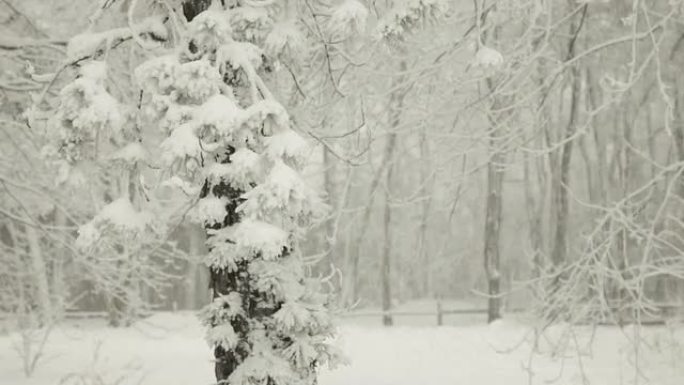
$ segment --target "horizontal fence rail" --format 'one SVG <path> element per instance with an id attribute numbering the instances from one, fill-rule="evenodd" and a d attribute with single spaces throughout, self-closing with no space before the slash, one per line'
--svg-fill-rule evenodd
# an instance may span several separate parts
<path id="1" fill-rule="evenodd" d="M 432 317 L 436 317 L 436 324 L 441 327 L 444 323 L 444 316 L 453 315 L 467 315 L 480 314 L 484 315 L 488 313 L 488 308 L 470 308 L 448 309 L 443 308 L 441 304 L 437 303 L 435 310 L 412 311 L 390 310 L 384 311 L 380 310 L 376 311 L 351 311 L 340 315 L 343 318 L 363 318 L 367 317 L 380 318 L 387 315 L 401 317 L 401 316 Z M 670 316 L 674 314 L 676 310 L 684 309 L 684 304 L 667 303 L 659 304 L 653 306 L 664 316 Z M 652 319 L 642 319 L 640 323 L 644 325 L 660 325 L 665 323 L 667 317 Z M 508 309 L 504 308 L 503 312 L 509 314 L 523 313 L 532 310 L 527 308 L 518 307 Z M 611 323 L 605 321 L 601 321 L 597 323 L 607 325 L 616 324 L 616 322 Z M 621 310 L 618 306 L 612 310 Z M 631 323 L 627 321 L 624 323 Z"/>
<path id="2" fill-rule="evenodd" d="M 381 317 L 386 315 L 399 317 L 404 316 L 411 316 L 436 317 L 438 327 L 443 325 L 443 317 L 449 315 L 462 315 L 483 314 L 487 314 L 488 310 L 487 308 L 471 308 L 445 309 L 438 305 L 434 311 L 424 310 L 426 311 L 403 311 L 397 310 L 381 311 L 352 311 L 340 315 L 343 318 Z M 519 313 L 527 311 L 529 309 L 519 308 L 505 310 L 506 313 Z"/>

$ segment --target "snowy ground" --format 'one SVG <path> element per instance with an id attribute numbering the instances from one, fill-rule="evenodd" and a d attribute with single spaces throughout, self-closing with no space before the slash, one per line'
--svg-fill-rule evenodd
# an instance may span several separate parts
<path id="1" fill-rule="evenodd" d="M 529 384 L 528 368 L 530 344 L 521 342 L 530 329 L 519 322 L 505 321 L 489 324 L 434 327 L 434 319 L 423 321 L 424 326 L 399 326 L 388 328 L 343 319 L 338 343 L 352 361 L 348 366 L 322 373 L 320 385 L 516 385 Z M 45 351 L 45 356 L 30 379 L 24 376 L 16 349 L 18 335 L 0 335 L 0 385 L 208 385 L 212 383 L 212 369 L 210 351 L 204 342 L 202 330 L 192 313 L 166 313 L 156 315 L 127 329 L 109 329 L 99 320 L 71 322 L 54 330 Z M 629 341 L 635 330 L 604 327 L 596 331 L 591 349 L 586 346 L 592 334 L 590 329 L 577 330 L 575 335 L 568 334 L 569 350 L 555 358 L 550 357 L 550 341 L 558 341 L 565 327 L 557 326 L 539 344 L 544 353 L 535 356 L 532 362 L 533 384 L 557 383 L 563 385 L 586 384 L 607 385 L 630 384 L 635 383 L 634 346 Z M 670 385 L 684 385 L 684 327 L 659 326 L 640 329 L 647 344 L 641 345 L 639 384 Z M 578 360 L 576 346 L 580 346 L 583 356 Z M 419 325 L 418 319 L 414 319 L 406 324 Z"/>

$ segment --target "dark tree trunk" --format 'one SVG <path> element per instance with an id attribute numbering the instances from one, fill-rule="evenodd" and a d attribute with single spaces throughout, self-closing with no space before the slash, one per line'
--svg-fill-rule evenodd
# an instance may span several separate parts
<path id="1" fill-rule="evenodd" d="M 210 268 L 210 286 L 213 300 L 234 292 L 238 293 L 242 299 L 242 316 L 238 316 L 230 321 L 239 341 L 237 347 L 231 351 L 227 351 L 220 346 L 214 347 L 215 367 L 215 375 L 218 384 L 227 384 L 227 380 L 240 363 L 249 355 L 251 347 L 247 342 L 250 329 L 250 320 L 261 320 L 271 316 L 280 309 L 282 302 L 273 299 L 270 295 L 259 292 L 251 284 L 251 277 L 249 271 L 250 262 L 246 259 L 236 263 L 237 267 L 230 271 L 226 269 L 213 267 Z M 212 185 L 206 182 L 200 194 L 200 198 L 205 197 L 210 193 L 219 198 L 227 199 L 226 210 L 227 214 L 222 223 L 206 226 L 207 230 L 217 230 L 237 224 L 241 219 L 236 209 L 243 201 L 242 195 L 243 191 L 233 188 L 230 184 L 222 183 Z M 234 152 L 234 148 L 229 148 L 224 163 L 230 163 L 230 156 Z M 212 320 L 212 327 L 226 321 L 220 320 Z M 284 250 L 282 257 L 287 256 L 288 251 Z"/>
<path id="2" fill-rule="evenodd" d="M 240 262 L 234 272 L 220 268 L 210 267 L 210 287 L 212 294 L 212 300 L 233 292 L 239 292 L 244 299 L 251 298 L 250 294 L 248 266 L 246 262 Z M 228 213 L 223 222 L 208 226 L 207 230 L 216 230 L 234 225 L 240 220 L 236 210 L 241 201 L 242 192 L 225 183 L 217 184 L 213 186 L 206 182 L 199 197 L 206 197 L 211 192 L 214 196 L 227 199 L 226 212 Z M 249 350 L 245 347 L 238 348 L 233 352 L 227 351 L 218 345 L 214 350 L 216 379 L 219 384 L 225 383 L 230 375 L 247 355 Z M 248 301 L 244 305 L 245 314 L 244 318 L 238 318 L 230 323 L 241 341 L 245 341 L 249 330 L 247 321 L 251 316 L 252 304 Z M 230 154 L 224 162 L 230 163 Z"/>
<path id="3" fill-rule="evenodd" d="M 569 207 L 568 196 L 568 190 L 570 186 L 570 168 L 574 144 L 574 136 L 576 134 L 580 103 L 581 81 L 580 72 L 576 64 L 571 67 L 571 102 L 569 119 L 565 131 L 560 163 L 560 167 L 558 171 L 557 185 L 554 187 L 556 192 L 555 197 L 555 229 L 553 249 L 551 255 L 552 261 L 556 267 L 564 264 L 567 258 L 567 242 Z M 588 8 L 585 4 L 579 22 L 570 27 L 573 31 L 573 35 L 568 45 L 568 52 L 566 57 L 566 61 L 572 60 L 575 56 L 577 38 L 584 24 Z"/>
<path id="4" fill-rule="evenodd" d="M 525 201 L 528 220 L 528 229 L 529 239 L 532 250 L 533 276 L 537 278 L 541 276 L 544 267 L 543 258 L 544 251 L 542 214 L 544 205 L 544 193 L 542 188 L 535 188 L 533 185 L 531 172 L 529 163 L 531 162 L 525 153 L 523 163 L 523 168 L 525 187 Z M 540 197 L 535 200 L 535 195 Z"/>
<path id="5" fill-rule="evenodd" d="M 188 22 L 193 20 L 197 15 L 209 8 L 213 0 L 185 0 L 182 5 L 183 13 L 185 17 Z"/>
<path id="6" fill-rule="evenodd" d="M 392 157 L 396 141 L 396 133 L 391 133 L 386 149 L 386 159 L 388 159 L 388 166 L 386 174 L 384 217 L 384 244 L 381 265 L 382 300 L 383 320 L 383 325 L 390 326 L 394 323 L 390 312 L 391 308 L 391 256 L 392 252 L 391 219 L 391 195 L 390 195 L 392 180 L 392 170 L 393 172 Z"/>
<path id="7" fill-rule="evenodd" d="M 255 307 L 257 294 L 250 290 L 250 281 L 247 261 L 237 263 L 237 269 L 230 271 L 226 269 L 213 267 L 209 267 L 209 284 L 213 300 L 237 291 L 243 299 L 244 316 L 233 319 L 231 324 L 240 341 L 247 341 L 247 335 L 249 331 L 249 325 L 248 320 L 256 315 L 254 311 Z M 241 218 L 236 210 L 241 201 L 243 191 L 234 188 L 229 184 L 223 182 L 213 185 L 206 181 L 200 194 L 200 199 L 212 194 L 218 198 L 223 198 L 227 199 L 226 210 L 227 214 L 222 223 L 217 223 L 206 226 L 207 230 L 217 230 L 237 224 Z M 227 351 L 221 346 L 214 347 L 215 369 L 215 376 L 218 384 L 227 384 L 228 379 L 239 364 L 249 353 L 249 347 L 244 342 L 231 351 Z M 211 0 L 185 0 L 183 4 L 183 12 L 185 17 L 189 21 L 208 8 L 211 4 Z M 222 163 L 230 163 L 230 157 L 234 152 L 234 148 L 228 148 Z M 216 326 L 222 320 L 212 320 L 212 326 Z"/>
<path id="8" fill-rule="evenodd" d="M 493 322 L 501 317 L 501 300 L 500 283 L 501 279 L 500 264 L 500 246 L 499 248 L 502 216 L 502 193 L 504 172 L 503 165 L 505 157 L 501 149 L 497 149 L 495 140 L 493 138 L 490 142 L 491 149 L 489 149 L 494 151 L 487 166 L 487 191 L 485 225 L 484 256 L 485 271 L 487 276 L 488 284 L 488 322 Z"/>
<path id="9" fill-rule="evenodd" d="M 579 87 L 580 81 L 575 69 L 573 72 L 573 86 L 572 90 L 570 122 L 568 124 L 564 138 L 566 142 L 563 146 L 558 173 L 557 184 L 555 187 L 555 230 L 553 248 L 551 257 L 554 266 L 560 266 L 566 261 L 567 245 L 567 234 L 569 207 L 568 196 L 568 189 L 570 185 L 570 167 L 572 156 L 574 142 L 573 137 L 576 131 L 575 121 L 578 102 Z"/>
<path id="10" fill-rule="evenodd" d="M 390 110 L 389 115 L 389 126 L 391 131 L 389 135 L 385 150 L 386 174 L 384 217 L 384 245 L 381 263 L 382 302 L 383 316 L 383 325 L 390 326 L 394 323 L 390 311 L 392 306 L 391 279 L 392 242 L 391 229 L 391 200 L 392 182 L 397 134 L 396 130 L 398 129 L 400 123 L 404 100 L 407 90 L 401 88 L 392 93 L 389 105 Z M 406 61 L 401 61 L 399 68 L 402 73 L 407 70 Z M 403 74 L 396 80 L 396 84 L 401 84 L 403 81 Z"/>
<path id="11" fill-rule="evenodd" d="M 432 194 L 434 179 L 430 174 L 432 171 L 432 165 L 428 139 L 427 134 L 427 128 L 423 128 L 420 138 L 421 169 L 420 174 L 421 192 L 425 195 L 421 209 L 421 220 L 418 233 L 416 256 L 417 260 L 423 264 L 422 279 L 422 289 L 424 297 L 429 298 L 433 296 L 431 257 L 427 242 L 428 236 L 428 226 L 432 200 Z"/>
<path id="12" fill-rule="evenodd" d="M 322 260 L 323 264 L 321 268 L 321 272 L 326 273 L 333 273 L 335 270 L 335 246 L 336 218 L 332 214 L 325 222 L 325 237 L 322 248 L 325 250 L 325 256 Z M 324 182 L 325 190 L 327 194 L 329 204 L 333 207 L 336 207 L 336 191 L 335 174 L 336 168 L 329 149 L 325 148 L 323 150 Z"/>
<path id="13" fill-rule="evenodd" d="M 500 95 L 493 97 L 490 109 L 490 114 L 488 118 L 490 126 L 488 138 L 488 149 L 489 158 L 487 164 L 487 188 L 484 236 L 484 265 L 488 288 L 488 323 L 501 319 L 501 279 L 500 246 L 503 200 L 503 182 L 505 173 L 506 151 L 502 139 L 505 133 L 506 120 L 510 118 L 510 112 L 497 113 L 510 101 Z M 490 94 L 495 94 L 497 81 L 492 78 L 487 78 L 485 83 Z M 497 41 L 499 32 L 499 26 L 493 30 L 492 39 Z"/>

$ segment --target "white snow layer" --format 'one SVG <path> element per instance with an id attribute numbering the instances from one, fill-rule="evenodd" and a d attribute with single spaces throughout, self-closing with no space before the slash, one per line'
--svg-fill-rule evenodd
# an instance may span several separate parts
<path id="1" fill-rule="evenodd" d="M 205 331 L 192 313 L 161 313 L 127 328 L 116 329 L 106 328 L 103 320 L 73 321 L 54 330 L 46 346 L 44 355 L 32 377 L 24 377 L 16 348 L 21 343 L 17 334 L 0 335 L 0 384 L 23 385 L 83 384 L 154 385 L 193 385 L 214 383 L 211 350 L 205 343 Z M 378 326 L 341 326 L 338 345 L 350 359 L 350 365 L 331 371 L 323 368 L 319 385 L 457 385 L 527 385 L 530 344 L 520 342 L 529 331 L 528 327 L 508 321 L 497 322 L 491 325 L 434 327 L 434 318 L 425 317 L 424 326 L 383 328 Z M 589 384 L 598 385 L 633 384 L 635 372 L 630 363 L 634 350 L 627 339 L 632 336 L 632 330 L 613 327 L 598 327 L 592 350 L 586 345 L 591 337 L 591 328 L 577 330 L 578 343 L 583 353 L 581 365 L 572 347 L 567 355 L 552 359 L 549 346 L 542 338 L 541 354 L 532 361 L 533 384 L 583 385 L 582 366 Z M 681 344 L 684 340 L 684 328 L 650 327 L 642 330 L 642 337 L 650 344 L 641 346 L 642 384 L 665 385 L 681 385 L 684 381 Z M 561 334 L 558 327 L 548 334 L 551 339 Z M 231 333 L 219 333 L 224 338 Z M 244 370 L 257 370 L 251 367 Z"/>
<path id="2" fill-rule="evenodd" d="M 486 46 L 482 46 L 477 52 L 474 59 L 473 65 L 477 67 L 488 68 L 494 68 L 503 65 L 504 59 L 501 53 L 494 49 Z"/>
<path id="3" fill-rule="evenodd" d="M 146 160 L 148 155 L 147 151 L 141 143 L 137 142 L 132 142 L 119 149 L 112 154 L 111 158 L 116 160 L 120 160 L 126 163 L 132 163 L 141 162 Z"/>
<path id="4" fill-rule="evenodd" d="M 78 248 L 86 248 L 92 246 L 100 237 L 107 226 L 111 226 L 117 231 L 127 232 L 139 234 L 146 230 L 152 223 L 154 219 L 151 213 L 144 211 L 137 211 L 132 204 L 127 198 L 119 198 L 103 207 L 95 217 L 89 222 L 79 227 L 79 234 L 76 240 L 76 244 Z"/>
<path id="5" fill-rule="evenodd" d="M 255 255 L 259 253 L 264 260 L 273 260 L 282 255 L 283 249 L 289 246 L 289 236 L 287 232 L 278 227 L 268 223 L 252 219 L 246 218 L 234 227 L 233 237 L 237 247 L 237 255 Z"/>
<path id="6" fill-rule="evenodd" d="M 118 227 L 143 231 L 152 221 L 152 215 L 147 212 L 140 212 L 136 210 L 128 199 L 121 198 L 112 202 L 104 207 L 95 218 L 96 221 L 106 221 Z"/>

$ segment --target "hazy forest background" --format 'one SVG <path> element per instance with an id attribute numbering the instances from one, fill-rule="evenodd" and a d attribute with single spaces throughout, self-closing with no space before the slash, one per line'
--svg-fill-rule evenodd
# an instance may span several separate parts
<path id="1" fill-rule="evenodd" d="M 309 232 L 302 247 L 312 274 L 318 274 L 337 290 L 341 309 L 380 308 L 387 310 L 416 298 L 465 299 L 488 306 L 490 320 L 509 309 L 523 308 L 575 320 L 623 321 L 653 315 L 681 303 L 684 292 L 684 92 L 684 4 L 675 0 L 574 0 L 414 1 L 425 11 L 401 33 L 383 33 L 378 27 L 392 5 L 388 2 L 342 1 L 302 1 L 301 24 L 317 37 L 303 63 L 281 61 L 268 83 L 289 111 L 299 133 L 313 143 L 306 178 L 326 193 L 330 214 Z M 117 167 L 100 169 L 98 178 L 73 185 L 60 180 L 59 166 L 47 160 L 44 148 L 51 139 L 43 123 L 57 103 L 60 89 L 75 76 L 67 45 L 72 37 L 84 31 L 105 31 L 167 7 L 178 7 L 177 1 L 86 1 L 0 0 L 0 313 L 38 311 L 58 318 L 70 311 L 106 311 L 113 325 L 154 310 L 198 309 L 208 303 L 208 272 L 199 256 L 205 253 L 203 229 L 176 212 L 176 222 L 153 235 L 143 247 L 145 258 L 118 258 L 116 249 L 93 256 L 74 247 L 79 228 L 111 200 Z M 118 99 L 135 98 L 133 72 L 146 52 L 132 39 L 122 39 L 109 54 L 110 92 Z M 346 15 L 360 21 L 334 27 Z M 344 2 L 347 14 L 334 13 Z"/>
<path id="2" fill-rule="evenodd" d="M 684 0 L 0 0 L 0 379 L 21 385 L 184 385 L 192 383 L 276 384 L 351 384 L 479 383 L 646 384 L 681 384 L 684 333 Z M 346 352 L 351 366 L 334 372 L 320 367 L 342 361 Z"/>

